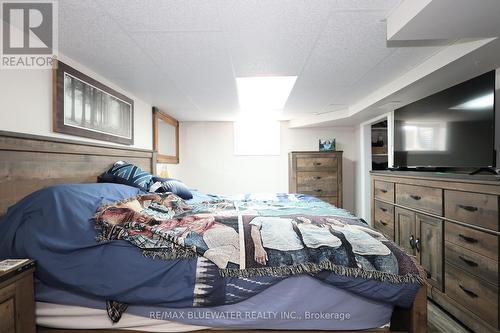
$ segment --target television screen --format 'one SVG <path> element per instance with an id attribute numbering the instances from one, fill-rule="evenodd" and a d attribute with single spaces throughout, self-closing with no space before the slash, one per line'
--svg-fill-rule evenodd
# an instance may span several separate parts
<path id="1" fill-rule="evenodd" d="M 394 167 L 445 167 L 468 168 L 491 167 L 495 166 L 494 136 L 495 84 L 495 70 L 482 75 L 395 110 L 394 115 Z"/>

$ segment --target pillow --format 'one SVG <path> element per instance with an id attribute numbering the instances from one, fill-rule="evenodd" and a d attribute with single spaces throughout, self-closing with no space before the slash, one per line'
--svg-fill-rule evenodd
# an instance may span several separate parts
<path id="1" fill-rule="evenodd" d="M 153 175 L 143 170 L 137 166 L 127 162 L 122 161 L 118 161 L 107 171 L 98 177 L 98 182 L 103 183 L 115 183 L 127 185 L 135 187 L 140 189 L 144 191 L 149 191 L 150 186 L 153 184 Z"/>
<path id="2" fill-rule="evenodd" d="M 193 195 L 187 186 L 179 180 L 171 178 L 167 178 L 153 177 L 153 184 L 150 188 L 150 191 L 160 193 L 169 192 L 173 193 L 178 196 L 185 200 L 193 199 Z"/>

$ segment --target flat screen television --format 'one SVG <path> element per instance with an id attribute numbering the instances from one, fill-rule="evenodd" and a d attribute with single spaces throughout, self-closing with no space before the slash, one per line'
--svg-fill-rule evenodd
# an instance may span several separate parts
<path id="1" fill-rule="evenodd" d="M 394 115 L 394 167 L 399 168 L 471 168 L 494 167 L 496 163 L 494 142 L 495 122 L 495 70 L 462 83 L 395 110 Z"/>

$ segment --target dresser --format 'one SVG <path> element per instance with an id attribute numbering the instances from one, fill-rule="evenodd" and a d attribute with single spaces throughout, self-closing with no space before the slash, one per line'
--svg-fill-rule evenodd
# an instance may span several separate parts
<path id="1" fill-rule="evenodd" d="M 342 207 L 342 151 L 320 152 L 306 151 L 300 152 L 289 152 L 289 193 L 298 193 L 311 195 L 338 207 Z"/>
<path id="2" fill-rule="evenodd" d="M 371 173 L 372 183 L 372 220 L 374 227 L 396 242 L 408 253 L 415 256 L 426 271 L 429 297 L 475 332 L 497 332 L 499 328 L 499 275 L 499 212 L 500 182 L 492 176 L 475 176 L 414 172 L 375 171 Z"/>

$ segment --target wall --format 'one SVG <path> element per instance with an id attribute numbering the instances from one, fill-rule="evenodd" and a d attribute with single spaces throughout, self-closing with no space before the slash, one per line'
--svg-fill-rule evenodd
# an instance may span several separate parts
<path id="1" fill-rule="evenodd" d="M 281 154 L 276 156 L 237 156 L 233 154 L 233 124 L 229 122 L 180 122 L 180 164 L 168 166 L 171 176 L 182 180 L 192 187 L 204 192 L 228 194 L 251 192 L 288 192 L 288 152 L 294 150 L 318 150 L 318 138 L 336 137 L 337 143 L 337 150 L 344 150 L 343 173 L 344 207 L 351 211 L 355 211 L 354 196 L 355 179 L 354 174 L 358 145 L 353 128 L 314 128 L 288 129 L 288 122 L 281 122 Z"/>
<path id="2" fill-rule="evenodd" d="M 0 130 L 64 138 L 82 141 L 99 142 L 95 140 L 52 132 L 52 72 L 48 70 L 0 70 Z M 151 105 L 133 96 L 111 82 L 72 60 L 60 55 L 60 59 L 69 65 L 122 93 L 134 100 L 134 147 L 139 148 L 152 149 L 152 116 Z"/>
<path id="3" fill-rule="evenodd" d="M 354 212 L 354 174 L 356 150 L 359 145 L 355 143 L 356 138 L 352 128 L 325 128 L 289 129 L 287 121 L 281 124 L 281 154 L 277 156 L 234 156 L 233 151 L 233 126 L 231 122 L 183 122 L 180 126 L 180 164 L 167 167 L 173 176 L 182 179 L 191 186 L 202 191 L 227 194 L 247 192 L 288 192 L 288 152 L 294 150 L 318 150 L 318 138 L 336 137 L 338 150 L 344 150 L 344 207 Z M 1 70 L 0 75 L 0 130 L 92 142 L 102 142 L 95 140 L 52 132 L 52 73 L 48 70 Z M 152 149 L 152 118 L 151 105 L 127 92 L 109 80 L 67 57 L 60 55 L 62 61 L 133 99 L 134 103 L 134 148 Z"/>

